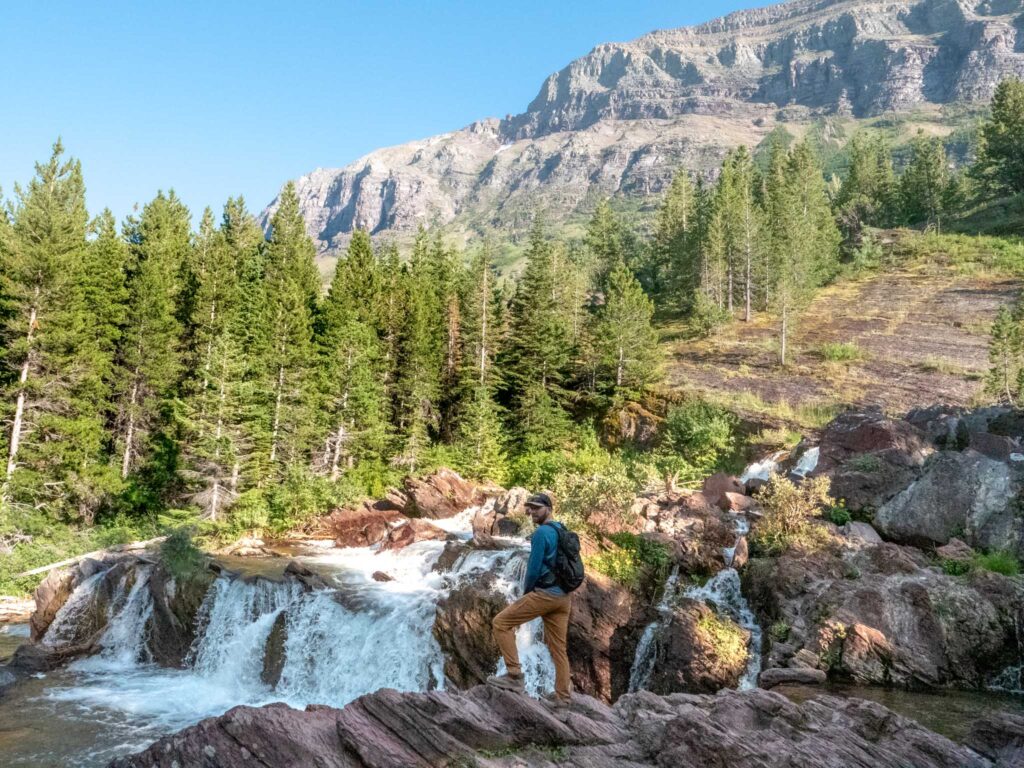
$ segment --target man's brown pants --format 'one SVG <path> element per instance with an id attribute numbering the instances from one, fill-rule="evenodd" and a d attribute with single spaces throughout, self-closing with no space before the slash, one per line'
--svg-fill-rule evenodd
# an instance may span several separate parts
<path id="1" fill-rule="evenodd" d="M 569 701 L 571 696 L 570 668 L 567 652 L 567 633 L 572 599 L 570 595 L 557 596 L 543 591 L 534 591 L 525 595 L 496 615 L 493 621 L 493 635 L 503 656 L 509 675 L 522 675 L 516 642 L 515 631 L 517 627 L 539 617 L 543 619 L 545 642 L 550 652 L 556 670 L 555 693 L 560 700 Z"/>

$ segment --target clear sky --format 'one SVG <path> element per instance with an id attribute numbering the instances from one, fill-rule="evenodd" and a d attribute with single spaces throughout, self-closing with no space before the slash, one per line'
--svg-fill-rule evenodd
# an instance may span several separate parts
<path id="1" fill-rule="evenodd" d="M 14 183 L 30 179 L 34 161 L 46 158 L 53 140 L 60 134 L 69 152 L 82 160 L 92 213 L 108 205 L 120 218 L 161 189 L 174 188 L 195 213 L 208 204 L 218 211 L 228 196 L 244 194 L 252 210 L 261 210 L 284 181 L 319 167 L 339 167 L 376 148 L 456 129 L 480 118 L 524 111 L 546 76 L 602 42 L 628 40 L 652 30 L 698 23 L 737 9 L 765 5 L 767 0 L 707 0 L 701 3 L 660 0 L 520 0 L 500 3 L 483 0 L 288 2 L 48 0 L 0 4 L 0 186 L 9 196 Z"/>

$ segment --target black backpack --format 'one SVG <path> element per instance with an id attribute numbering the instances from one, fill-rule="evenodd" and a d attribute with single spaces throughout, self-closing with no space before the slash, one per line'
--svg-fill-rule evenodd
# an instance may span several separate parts
<path id="1" fill-rule="evenodd" d="M 580 541 L 578 535 L 559 524 L 549 522 L 544 525 L 550 525 L 556 530 L 558 538 L 554 568 L 552 574 L 557 585 L 568 594 L 580 587 L 585 577 L 584 566 L 580 551 Z"/>

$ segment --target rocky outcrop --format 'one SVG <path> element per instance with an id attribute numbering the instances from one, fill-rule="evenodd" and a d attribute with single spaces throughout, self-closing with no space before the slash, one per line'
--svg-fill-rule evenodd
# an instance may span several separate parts
<path id="1" fill-rule="evenodd" d="M 391 526 L 381 544 L 381 550 L 400 550 L 412 544 L 422 541 L 443 541 L 450 537 L 449 533 L 425 520 L 419 519 L 408 519 Z"/>
<path id="2" fill-rule="evenodd" d="M 483 504 L 486 498 L 484 490 L 449 469 L 442 468 L 426 478 L 406 478 L 404 489 L 409 499 L 404 512 L 411 517 L 419 517 L 433 519 L 440 519 L 452 517 L 470 508 Z"/>
<path id="3" fill-rule="evenodd" d="M 147 646 L 154 662 L 165 667 L 182 668 L 195 639 L 197 629 L 196 620 L 208 589 L 215 577 L 209 570 L 203 569 L 182 578 L 176 578 L 161 564 L 155 567 L 149 579 L 148 588 L 152 599 L 153 609 L 150 621 Z"/>
<path id="4" fill-rule="evenodd" d="M 725 151 L 741 144 L 754 146 L 778 124 L 807 122 L 822 115 L 865 116 L 913 110 L 921 105 L 987 101 L 1000 78 L 1024 74 L 1024 53 L 1020 44 L 1021 7 L 1019 2 L 951 2 L 947 0 L 902 0 L 887 3 L 850 0 L 796 0 L 767 8 L 744 11 L 695 27 L 655 31 L 631 42 L 602 44 L 547 78 L 523 114 L 475 122 L 463 129 L 371 153 L 340 169 L 318 169 L 295 182 L 308 231 L 326 252 L 340 247 L 357 227 L 375 233 L 413 232 L 419 223 L 436 222 L 473 237 L 482 233 L 482 220 L 504 230 L 524 227 L 523 210 L 543 209 L 555 220 L 567 220 L 601 195 L 644 196 L 663 191 L 676 167 L 704 173 L 718 168 Z M 262 215 L 266 227 L 279 202 L 275 200 Z M 631 418 L 619 430 L 629 433 Z"/>
<path id="5" fill-rule="evenodd" d="M 917 688 L 949 685 L 968 688 L 982 688 L 1008 666 L 1020 663 L 1016 628 L 1023 619 L 1024 582 L 986 572 L 973 572 L 964 578 L 946 575 L 916 549 L 883 543 L 844 550 L 811 552 L 790 551 L 776 559 L 751 559 L 743 575 L 744 591 L 771 641 L 766 651 L 767 667 L 810 667 L 820 669 L 835 677 L 859 682 Z"/>
<path id="6" fill-rule="evenodd" d="M 57 569 L 50 571 L 36 589 L 34 593 L 34 610 L 30 618 L 30 629 L 32 642 L 37 642 L 42 639 L 57 613 L 67 600 L 74 588 L 73 584 L 75 573 L 74 569 Z"/>
<path id="7" fill-rule="evenodd" d="M 263 666 L 261 672 L 261 681 L 271 688 L 275 688 L 280 680 L 286 659 L 287 625 L 287 611 L 282 611 L 276 617 L 269 633 L 264 647 L 263 658 Z"/>
<path id="8" fill-rule="evenodd" d="M 706 493 L 698 492 L 687 494 L 637 498 L 633 508 L 634 514 L 642 523 L 645 534 L 664 544 L 675 562 L 685 574 L 711 575 L 726 566 L 723 551 L 736 543 L 736 526 L 734 520 L 728 513 L 709 503 Z M 725 498 L 723 490 L 714 495 L 715 501 Z"/>
<path id="9" fill-rule="evenodd" d="M 728 618 L 719 616 L 703 602 L 684 597 L 673 611 L 663 630 L 651 676 L 646 688 L 654 693 L 667 694 L 680 692 L 693 693 L 713 693 L 726 688 L 736 688 L 747 664 L 749 634 Z"/>
<path id="10" fill-rule="evenodd" d="M 336 546 L 343 547 L 365 547 L 380 543 L 385 539 L 391 526 L 403 522 L 406 518 L 401 512 L 391 509 L 377 509 L 370 505 L 365 504 L 355 509 L 337 509 L 320 522 L 320 530 L 334 539 Z"/>
<path id="11" fill-rule="evenodd" d="M 663 699 L 647 692 L 623 697 L 612 707 L 579 695 L 564 723 L 533 698 L 481 686 L 463 693 L 402 693 L 386 689 L 360 698 L 340 710 L 313 706 L 302 712 L 277 703 L 260 708 L 238 707 L 158 741 L 141 753 L 112 761 L 109 768 L 164 768 L 175 765 L 203 768 L 242 768 L 256 764 L 278 766 L 320 766 L 336 768 L 453 768 L 461 765 L 545 768 L 554 764 L 583 768 L 598 766 L 648 766 L 758 768 L 797 764 L 803 768 L 906 768 L 985 768 L 986 762 L 970 751 L 875 703 L 824 696 L 798 705 L 771 691 L 723 692 L 716 696 L 679 695 Z"/>
<path id="12" fill-rule="evenodd" d="M 1017 766 L 1024 765 L 1024 715 L 1002 712 L 983 716 L 973 724 L 966 740 L 966 745 L 1000 766 Z"/>
<path id="13" fill-rule="evenodd" d="M 485 682 L 488 675 L 495 674 L 500 652 L 493 639 L 491 623 L 496 615 L 508 605 L 508 598 L 496 586 L 493 574 L 485 574 L 482 578 L 455 588 L 447 597 L 439 601 L 433 631 L 445 657 L 444 669 L 446 679 L 458 688 L 465 689 Z"/>
<path id="14" fill-rule="evenodd" d="M 1006 463 L 989 458 L 971 449 L 962 452 L 942 451 L 929 461 L 920 479 L 912 483 L 879 509 L 874 519 L 875 525 L 886 539 L 919 546 L 943 545 L 955 537 L 978 549 L 1019 551 L 1024 537 L 1024 520 L 1019 515 L 1015 501 L 1022 487 L 1020 471 Z"/>

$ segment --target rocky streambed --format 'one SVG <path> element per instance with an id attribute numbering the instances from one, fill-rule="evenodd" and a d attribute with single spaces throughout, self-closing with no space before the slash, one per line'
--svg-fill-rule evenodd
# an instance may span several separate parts
<path id="1" fill-rule="evenodd" d="M 811 446 L 755 464 L 740 478 L 713 476 L 699 492 L 640 497 L 626 517 L 594 521 L 608 531 L 626 531 L 665 545 L 673 572 L 668 581 L 626 588 L 594 572 L 576 596 L 570 626 L 570 661 L 581 705 L 566 724 L 554 720 L 532 700 L 509 701 L 477 686 L 500 665 L 489 622 L 516 594 L 527 551 L 520 529 L 525 491 L 478 488 L 446 470 L 358 508 L 338 510 L 308 532 L 310 539 L 271 549 L 250 541 L 197 574 L 175 576 L 154 555 L 115 556 L 51 574 L 38 591 L 31 638 L 0 671 L 0 744 L 7 764 L 100 766 L 119 758 L 121 765 L 233 765 L 257 755 L 267 765 L 777 765 L 788 756 L 798 765 L 1016 765 L 1024 735 L 1021 688 L 1024 585 L 1019 577 L 945 565 L 955 557 L 974 557 L 984 546 L 1020 544 L 1015 518 L 1020 437 L 992 438 L 1001 417 L 932 413 L 899 422 L 869 412 L 843 416 Z M 772 472 L 795 478 L 825 474 L 844 492 L 857 519 L 841 527 L 823 520 L 833 537 L 826 548 L 752 557 L 745 533 L 761 519 L 756 490 Z M 550 690 L 553 674 L 538 626 L 524 626 L 519 637 L 531 696 Z M 921 489 L 943 503 L 946 542 L 898 534 L 931 509 L 917 498 Z M 933 493 L 949 462 L 963 462 L 966 490 Z M 883 703 L 928 725 L 932 732 L 860 697 L 884 690 L 932 692 L 891 695 Z M 887 527 L 896 498 L 903 527 Z M 136 759 L 124 757 L 181 728 Z M 611 544 L 586 540 L 586 552 Z M 782 697 L 754 689 L 779 686 Z"/>

